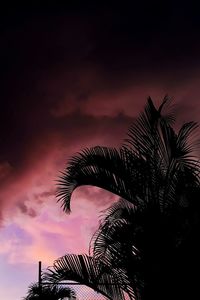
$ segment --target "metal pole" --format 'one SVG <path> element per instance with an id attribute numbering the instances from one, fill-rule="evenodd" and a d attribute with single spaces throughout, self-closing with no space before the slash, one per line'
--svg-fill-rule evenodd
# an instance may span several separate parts
<path id="1" fill-rule="evenodd" d="M 41 269 L 42 271 L 41 266 L 41 261 L 39 261 L 38 279 L 39 293 L 39 299 L 41 300 L 42 298 L 42 273 Z"/>

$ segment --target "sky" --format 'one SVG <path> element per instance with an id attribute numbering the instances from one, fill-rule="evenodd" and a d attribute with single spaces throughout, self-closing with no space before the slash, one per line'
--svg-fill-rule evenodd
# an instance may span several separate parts
<path id="1" fill-rule="evenodd" d="M 135 5 L 127 3 L 119 5 L 110 3 L 106 5 L 78 4 L 40 6 L 35 3 L 29 6 L 17 5 L 1 9 L 0 16 L 0 94 L 1 98 L 0 117 L 0 256 L 0 299 L 18 300 L 25 296 L 28 285 L 37 280 L 38 263 L 41 259 L 43 268 L 52 264 L 55 259 L 67 253 L 88 253 L 88 244 L 99 223 L 101 211 L 117 200 L 116 196 L 97 188 L 89 187 L 78 188 L 73 194 L 71 205 L 72 211 L 69 216 L 64 213 L 55 199 L 56 182 L 60 171 L 64 170 L 70 157 L 86 147 L 101 145 L 119 147 L 126 135 L 128 128 L 143 108 L 148 96 L 152 97 L 157 105 L 167 93 L 177 106 L 178 125 L 187 121 L 200 121 L 200 37 L 200 18 L 197 6 L 168 1 L 167 4 L 145 3 Z"/>

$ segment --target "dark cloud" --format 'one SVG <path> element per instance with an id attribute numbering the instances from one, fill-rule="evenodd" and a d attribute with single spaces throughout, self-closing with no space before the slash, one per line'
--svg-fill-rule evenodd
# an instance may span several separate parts
<path id="1" fill-rule="evenodd" d="M 49 199 L 49 197 L 52 197 L 52 195 L 55 199 L 56 191 L 56 186 L 55 188 L 50 190 L 51 191 L 44 191 L 40 193 L 34 194 L 34 201 L 35 199 L 38 204 L 42 204 L 43 203 Z"/>
<path id="2" fill-rule="evenodd" d="M 10 164 L 6 161 L 5 161 L 1 163 L 0 166 L 0 178 L 1 182 L 9 176 L 12 170 L 12 168 Z"/>
<path id="3" fill-rule="evenodd" d="M 149 3 L 126 5 L 110 5 L 98 7 L 63 8 L 58 7 L 41 9 L 19 9 L 8 15 L 3 28 L 3 41 L 1 49 L 3 66 L 6 66 L 2 77 L 6 80 L 12 81 L 18 87 L 16 83 L 22 80 L 24 86 L 32 86 L 38 76 L 45 75 L 56 68 L 67 69 L 81 68 L 85 66 L 95 66 L 106 72 L 107 78 L 122 78 L 121 74 L 127 78 L 131 74 L 137 79 L 149 74 L 157 72 L 164 74 L 172 69 L 184 69 L 196 66 L 199 50 L 199 33 L 200 23 L 197 10 L 192 6 L 174 3 L 162 4 Z"/>
<path id="4" fill-rule="evenodd" d="M 27 206 L 24 200 L 20 200 L 17 204 L 17 206 L 20 211 L 20 212 L 33 218 L 37 216 L 37 214 L 36 210 L 35 210 L 32 208 Z M 26 202 L 28 200 L 27 198 Z"/>
<path id="5" fill-rule="evenodd" d="M 200 95 L 198 88 L 200 49 L 199 37 L 200 29 L 200 21 L 197 8 L 191 6 L 169 2 L 164 5 L 151 2 L 136 5 L 131 1 L 132 5 L 128 4 L 121 5 L 113 4 L 99 6 L 83 4 L 77 7 L 72 4 L 67 6 L 57 6 L 39 7 L 35 4 L 31 6 L 16 6 L 1 12 L 2 16 L 1 20 L 0 79 L 1 106 L 0 113 L 0 178 L 7 180 L 10 176 L 14 180 L 25 176 L 38 164 L 42 164 L 45 158 L 56 148 L 60 148 L 63 153 L 63 159 L 58 162 L 59 168 L 70 155 L 86 146 L 101 144 L 111 146 L 119 145 L 133 119 L 142 108 L 147 96 L 155 96 L 156 100 L 161 98 L 167 93 L 177 96 L 182 107 L 187 107 L 187 111 L 196 106 Z M 21 211 L 28 209 L 22 200 Z M 189 96 L 196 100 L 187 101 Z M 195 110 L 196 117 L 199 110 Z"/>

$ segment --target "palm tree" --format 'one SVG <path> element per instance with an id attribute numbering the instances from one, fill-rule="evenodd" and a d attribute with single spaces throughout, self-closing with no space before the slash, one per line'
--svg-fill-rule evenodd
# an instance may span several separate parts
<path id="1" fill-rule="evenodd" d="M 91 259 L 97 271 L 95 277 L 101 279 L 106 276 L 116 280 L 123 291 L 127 292 L 131 299 L 192 299 L 197 282 L 191 264 L 199 266 L 198 237 L 200 232 L 199 213 L 200 184 L 199 171 L 199 161 L 195 156 L 196 144 L 192 138 L 197 126 L 195 122 L 185 123 L 176 134 L 172 126 L 175 120 L 175 116 L 169 99 L 166 96 L 157 110 L 152 101 L 149 97 L 144 110 L 129 130 L 128 137 L 119 149 L 103 147 L 99 146 L 84 150 L 70 160 L 59 181 L 58 198 L 65 212 L 70 212 L 70 201 L 72 193 L 77 187 L 85 185 L 93 185 L 107 190 L 114 193 L 123 199 L 116 206 L 112 206 L 93 239 L 92 254 Z M 54 266 L 53 277 L 66 271 L 65 276 L 70 276 L 70 267 L 66 268 L 69 257 L 68 255 L 56 261 Z M 85 262 L 84 268 L 89 272 L 93 269 Z M 80 270 L 74 267 L 73 273 L 77 275 Z M 121 215 L 118 213 L 121 205 Z"/>
<path id="2" fill-rule="evenodd" d="M 68 287 L 61 286 L 57 285 L 43 285 L 41 289 L 40 288 L 38 284 L 39 283 L 34 283 L 30 285 L 28 289 L 27 296 L 22 299 L 25 300 L 57 300 L 68 299 L 75 300 L 76 298 L 76 294 L 74 290 Z"/>

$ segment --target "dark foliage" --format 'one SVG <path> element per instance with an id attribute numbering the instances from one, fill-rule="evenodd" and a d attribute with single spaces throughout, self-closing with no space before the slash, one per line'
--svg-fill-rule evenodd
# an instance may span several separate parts
<path id="1" fill-rule="evenodd" d="M 113 282 L 113 278 L 118 284 L 121 290 L 127 293 L 131 299 L 143 300 L 150 299 L 158 300 L 181 299 L 194 299 L 194 295 L 198 292 L 198 277 L 195 272 L 199 270 L 199 235 L 200 231 L 199 204 L 200 199 L 199 162 L 195 155 L 197 148 L 194 134 L 197 127 L 195 122 L 184 123 L 177 133 L 173 127 L 175 116 L 170 101 L 166 96 L 157 110 L 149 97 L 144 110 L 130 129 L 124 144 L 119 150 L 100 146 L 84 150 L 79 154 L 71 159 L 59 182 L 58 199 L 66 212 L 70 212 L 70 201 L 72 192 L 78 187 L 84 185 L 92 185 L 105 189 L 118 195 L 121 199 L 107 210 L 100 226 L 93 238 L 90 247 L 91 257 L 79 256 L 73 256 L 76 266 L 69 263 L 72 256 L 68 255 L 56 261 L 54 269 L 50 271 L 50 277 L 57 280 L 72 279 L 83 282 L 91 287 L 98 289 L 98 281 Z M 110 299 L 123 299 L 123 295 L 116 290 L 111 293 L 105 290 L 102 292 Z M 78 262 L 82 258 L 86 274 L 80 273 Z M 92 267 L 88 260 L 92 261 Z"/>
<path id="2" fill-rule="evenodd" d="M 42 287 L 39 287 L 38 283 L 34 283 L 30 285 L 28 289 L 27 296 L 22 299 L 25 300 L 60 300 L 68 298 L 72 300 L 76 300 L 76 294 L 74 290 L 68 287 L 66 287 L 59 285 L 42 285 Z"/>

